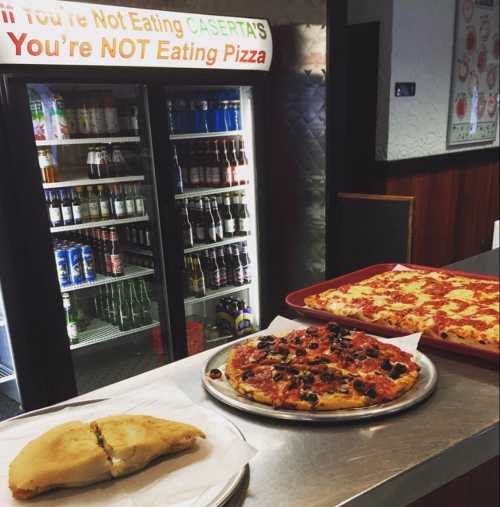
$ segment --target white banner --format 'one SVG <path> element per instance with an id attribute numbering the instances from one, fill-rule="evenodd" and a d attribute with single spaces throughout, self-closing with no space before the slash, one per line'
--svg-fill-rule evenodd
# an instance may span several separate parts
<path id="1" fill-rule="evenodd" d="M 61 1 L 0 0 L 0 64 L 76 65 L 152 67 L 251 70 L 269 70 L 272 57 L 272 36 L 267 20 L 193 14 Z"/>

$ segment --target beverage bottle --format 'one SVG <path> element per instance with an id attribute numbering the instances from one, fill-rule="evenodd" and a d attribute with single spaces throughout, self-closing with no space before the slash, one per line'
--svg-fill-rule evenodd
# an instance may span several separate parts
<path id="1" fill-rule="evenodd" d="M 86 160 L 88 178 L 91 179 L 95 179 L 97 178 L 96 171 L 96 166 L 95 164 L 96 160 L 96 156 L 95 147 L 90 146 L 88 150 L 87 155 L 87 162 Z"/>
<path id="2" fill-rule="evenodd" d="M 221 247 L 217 249 L 217 262 L 219 267 L 220 273 L 221 287 L 222 287 L 226 286 L 228 281 L 227 278 L 227 268 L 224 253 L 224 249 Z"/>
<path id="3" fill-rule="evenodd" d="M 131 224 L 130 228 L 131 244 L 135 246 L 139 246 L 138 234 L 137 225 L 133 224 Z"/>
<path id="4" fill-rule="evenodd" d="M 184 248 L 192 248 L 194 245 L 193 229 L 189 218 L 187 206 L 187 200 L 184 200 L 181 210 L 182 219 L 182 223 L 183 237 Z"/>
<path id="5" fill-rule="evenodd" d="M 88 195 L 83 187 L 76 187 L 75 190 L 77 198 L 80 203 L 80 212 L 82 224 L 90 221 L 90 213 L 88 199 Z"/>
<path id="6" fill-rule="evenodd" d="M 115 176 L 114 172 L 114 168 L 112 162 L 111 154 L 107 146 L 102 146 L 100 150 L 101 152 L 101 156 L 100 160 L 101 162 L 99 170 L 99 178 L 105 178 L 113 177 Z"/>
<path id="7" fill-rule="evenodd" d="M 232 183 L 234 186 L 238 185 L 240 180 L 239 167 L 237 155 L 236 142 L 235 137 L 232 140 L 231 154 L 230 158 Z"/>
<path id="8" fill-rule="evenodd" d="M 151 230 L 149 225 L 145 225 L 147 226 L 144 226 L 144 234 L 145 238 L 144 247 L 147 249 L 152 249 Z"/>
<path id="9" fill-rule="evenodd" d="M 93 229 L 96 241 L 97 263 L 99 267 L 97 271 L 103 275 L 107 275 L 107 263 L 106 250 L 106 246 L 103 234 L 103 229 L 97 228 Z"/>
<path id="10" fill-rule="evenodd" d="M 241 128 L 241 117 L 240 104 L 240 100 L 234 100 L 230 102 L 229 106 L 230 110 L 231 122 L 233 130 L 240 130 Z"/>
<path id="11" fill-rule="evenodd" d="M 234 245 L 232 251 L 233 249 L 232 261 L 233 281 L 233 285 L 238 286 L 242 286 L 244 283 L 244 273 L 243 266 L 240 259 L 238 246 Z"/>
<path id="12" fill-rule="evenodd" d="M 43 102 L 39 94 L 31 88 L 28 88 L 30 109 L 34 133 L 35 140 L 39 141 L 48 139 L 48 115 L 46 114 Z"/>
<path id="13" fill-rule="evenodd" d="M 239 185 L 249 184 L 249 171 L 248 160 L 246 155 L 244 143 L 244 139 L 240 138 L 238 158 L 239 172 Z"/>
<path id="14" fill-rule="evenodd" d="M 109 220 L 111 217 L 111 212 L 108 195 L 107 191 L 103 185 L 98 185 L 97 190 L 98 188 L 98 197 L 100 217 L 104 220 Z"/>
<path id="15" fill-rule="evenodd" d="M 207 140 L 206 144 L 205 173 L 205 186 L 210 187 L 220 187 L 220 171 L 219 162 L 216 155 L 211 142 Z"/>
<path id="16" fill-rule="evenodd" d="M 50 150 L 44 150 L 38 150 L 38 160 L 43 182 L 46 183 L 51 183 L 56 182 L 56 176 L 57 170 Z"/>
<path id="17" fill-rule="evenodd" d="M 66 319 L 66 325 L 68 337 L 71 344 L 75 344 L 79 342 L 78 323 L 77 312 L 75 307 L 72 303 L 71 299 L 70 294 L 66 293 L 62 295 L 63 301 L 63 306 L 65 311 Z"/>
<path id="18" fill-rule="evenodd" d="M 139 247 L 143 248 L 144 246 L 145 240 L 145 236 L 144 227 L 140 225 L 138 225 L 137 228 L 137 242 Z"/>
<path id="19" fill-rule="evenodd" d="M 139 127 L 139 112 L 138 107 L 137 105 L 132 103 L 129 107 L 129 115 L 130 135 L 133 136 L 138 136 L 140 132 Z"/>
<path id="20" fill-rule="evenodd" d="M 205 197 L 203 201 L 203 208 L 205 231 L 205 241 L 208 243 L 215 243 L 217 240 L 217 230 L 215 221 L 212 212 L 209 198 Z"/>
<path id="21" fill-rule="evenodd" d="M 144 216 L 145 214 L 144 198 L 142 194 L 142 189 L 140 185 L 135 183 L 134 188 L 134 198 L 135 202 L 136 214 L 138 216 Z"/>
<path id="22" fill-rule="evenodd" d="M 192 282 L 193 292 L 195 297 L 204 297 L 206 294 L 206 290 L 205 277 L 201 267 L 200 260 L 198 255 L 194 255 L 193 262 L 193 267 Z"/>
<path id="23" fill-rule="evenodd" d="M 177 133 L 175 113 L 174 112 L 173 102 L 171 99 L 167 99 L 166 104 L 167 108 L 168 130 L 170 135 L 175 134 Z"/>
<path id="24" fill-rule="evenodd" d="M 99 286 L 97 289 L 98 301 L 99 299 L 98 308 L 98 314 L 97 318 L 101 319 L 99 320 L 107 321 L 107 304 L 105 286 Z"/>
<path id="25" fill-rule="evenodd" d="M 200 262 L 201 268 L 203 272 L 207 288 L 210 284 L 210 259 L 209 250 L 205 250 L 201 252 Z"/>
<path id="26" fill-rule="evenodd" d="M 192 286 L 191 282 L 192 276 L 192 260 L 190 255 L 185 255 L 184 257 L 183 280 L 184 298 L 187 298 L 193 295 L 192 292 Z"/>
<path id="27" fill-rule="evenodd" d="M 249 284 L 252 282 L 251 267 L 251 262 L 248 254 L 248 250 L 247 243 L 243 242 L 241 245 L 241 249 L 240 258 L 243 269 L 243 274 L 244 284 Z"/>
<path id="28" fill-rule="evenodd" d="M 239 220 L 240 208 L 240 194 L 236 193 L 232 193 L 231 196 L 231 213 L 235 220 L 235 230 L 234 234 L 235 236 L 239 235 L 239 231 L 238 229 L 239 223 L 238 218 Z"/>
<path id="29" fill-rule="evenodd" d="M 52 227 L 58 227 L 63 225 L 63 220 L 62 216 L 60 203 L 56 192 L 46 192 L 46 201 L 48 208 L 49 215 L 50 221 Z"/>
<path id="30" fill-rule="evenodd" d="M 119 123 L 118 114 L 117 108 L 112 93 L 108 91 L 104 95 L 103 99 L 104 109 L 105 118 L 106 130 L 109 135 L 118 135 L 120 131 Z"/>
<path id="31" fill-rule="evenodd" d="M 173 152 L 172 165 L 176 180 L 176 193 L 183 193 L 183 171 L 180 165 L 178 157 L 177 150 L 174 144 L 172 148 Z"/>
<path id="32" fill-rule="evenodd" d="M 248 209 L 246 198 L 246 196 L 243 192 L 240 197 L 241 201 L 239 208 L 238 223 L 238 236 L 246 236 L 250 234 L 250 215 Z"/>
<path id="33" fill-rule="evenodd" d="M 100 204 L 99 198 L 94 189 L 94 187 L 88 185 L 87 190 L 88 194 L 88 198 L 89 216 L 91 221 L 97 221 L 101 219 Z"/>
<path id="34" fill-rule="evenodd" d="M 120 303 L 119 299 L 118 290 L 114 283 L 110 285 L 110 289 L 109 293 L 108 306 L 109 319 L 111 324 L 116 326 L 120 326 Z"/>
<path id="35" fill-rule="evenodd" d="M 208 125 L 208 102 L 206 97 L 199 97 L 196 101 L 196 109 L 195 118 L 196 128 L 196 132 L 205 133 L 209 132 Z"/>
<path id="36" fill-rule="evenodd" d="M 89 119 L 90 125 L 90 134 L 98 136 L 107 134 L 107 130 L 104 106 L 100 92 L 95 92 L 90 95 Z"/>
<path id="37" fill-rule="evenodd" d="M 222 214 L 223 228 L 223 234 L 225 238 L 230 238 L 235 235 L 236 225 L 235 219 L 232 214 L 231 209 L 231 205 L 230 198 L 229 194 L 225 194 L 223 198 Z"/>
<path id="38" fill-rule="evenodd" d="M 194 200 L 194 206 L 196 212 L 194 216 L 195 226 L 194 230 L 195 236 L 195 241 L 198 243 L 203 243 L 207 242 L 207 239 L 205 231 L 205 225 L 203 209 L 203 205 L 201 197 Z"/>
<path id="39" fill-rule="evenodd" d="M 106 276 L 112 276 L 113 270 L 111 258 L 111 254 L 110 233 L 107 228 L 103 227 L 101 230 L 101 241 L 103 246 L 104 256 L 105 272 Z"/>
<path id="40" fill-rule="evenodd" d="M 232 249 L 231 245 L 227 245 L 224 249 L 224 254 L 226 266 L 227 274 L 227 281 L 228 285 L 234 285 L 234 277 L 233 262 Z"/>
<path id="41" fill-rule="evenodd" d="M 142 307 L 141 302 L 137 294 L 136 288 L 132 280 L 128 284 L 128 292 L 130 308 L 131 320 L 132 328 L 137 328 L 143 326 L 142 313 Z"/>
<path id="42" fill-rule="evenodd" d="M 186 143 L 182 143 L 178 145 L 178 157 L 179 163 L 182 169 L 182 179 L 183 189 L 190 187 L 189 175 L 190 169 L 190 160 L 189 145 Z"/>
<path id="43" fill-rule="evenodd" d="M 233 185 L 232 173 L 232 169 L 231 162 L 228 157 L 228 153 L 227 149 L 226 140 L 222 141 L 223 145 L 223 149 L 221 159 L 221 176 L 222 186 L 229 187 Z"/>
<path id="44" fill-rule="evenodd" d="M 112 306 L 111 289 L 109 285 L 105 285 L 104 287 L 103 285 L 103 296 L 105 301 L 104 302 L 103 310 L 104 320 L 109 323 L 113 322 L 112 321 Z"/>
<path id="45" fill-rule="evenodd" d="M 81 137 L 89 137 L 91 132 L 90 125 L 89 95 L 88 93 L 81 93 L 77 111 L 78 130 Z"/>
<path id="46" fill-rule="evenodd" d="M 215 248 L 209 251 L 209 285 L 211 289 L 216 290 L 222 287 L 221 279 L 220 270 L 217 260 Z"/>
<path id="47" fill-rule="evenodd" d="M 113 187 L 114 193 L 113 191 L 114 204 L 113 202 L 114 214 L 115 218 L 118 219 L 126 218 L 127 215 L 126 210 L 125 198 L 122 190 L 122 185 L 114 185 Z"/>
<path id="48" fill-rule="evenodd" d="M 66 113 L 66 118 L 68 127 L 68 131 L 70 138 L 77 138 L 79 133 L 78 128 L 78 122 L 77 107 L 75 101 L 75 96 L 67 94 L 65 99 Z"/>
<path id="49" fill-rule="evenodd" d="M 210 199 L 212 212 L 214 218 L 216 230 L 216 241 L 221 241 L 224 239 L 224 235 L 223 224 L 221 216 L 218 209 L 217 200 L 214 196 Z"/>
<path id="50" fill-rule="evenodd" d="M 132 217 L 136 216 L 135 200 L 131 185 L 126 185 L 125 188 L 125 202 L 126 214 L 128 217 Z"/>
<path id="51" fill-rule="evenodd" d="M 72 204 L 72 200 L 69 194 L 66 190 L 61 190 L 60 193 L 61 209 L 62 213 L 63 225 L 73 225 L 74 221 L 73 220 Z"/>
<path id="52" fill-rule="evenodd" d="M 80 194 L 78 188 L 71 191 L 71 197 L 72 199 L 71 204 L 73 219 L 74 224 L 81 224 L 83 221 Z"/>
<path id="53" fill-rule="evenodd" d="M 110 227 L 110 249 L 111 271 L 111 276 L 115 277 L 124 276 L 124 270 L 121 252 L 120 253 L 120 249 L 117 231 L 116 227 Z"/>
<path id="54" fill-rule="evenodd" d="M 190 150 L 189 163 L 190 163 L 189 170 L 189 183 L 190 187 L 199 187 L 201 184 L 201 176 L 200 172 L 202 167 L 201 162 L 199 158 L 200 153 L 196 148 L 196 144 L 192 142 L 190 146 Z"/>
<path id="55" fill-rule="evenodd" d="M 143 325 L 147 325 L 152 323 L 151 299 L 150 298 L 149 293 L 145 279 L 139 279 L 139 298 L 141 303 L 142 313 L 142 319 Z"/>
<path id="56" fill-rule="evenodd" d="M 126 331 L 133 328 L 130 309 L 130 305 L 128 304 L 128 300 L 124 283 L 117 283 L 118 300 L 119 316 L 118 324 L 120 331 Z"/>
<path id="57" fill-rule="evenodd" d="M 67 119 L 66 117 L 65 104 L 63 96 L 57 91 L 52 97 L 50 114 L 50 118 L 52 126 L 53 131 L 53 135 L 55 139 L 61 139 L 61 140 L 70 138 Z"/>
<path id="58" fill-rule="evenodd" d="M 128 165 L 125 159 L 119 146 L 117 145 L 112 145 L 112 152 L 111 157 L 112 171 L 114 176 L 119 177 L 128 175 L 130 172 Z"/>

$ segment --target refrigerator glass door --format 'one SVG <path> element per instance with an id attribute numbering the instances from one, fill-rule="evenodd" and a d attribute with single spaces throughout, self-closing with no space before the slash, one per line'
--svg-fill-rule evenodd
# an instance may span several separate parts
<path id="1" fill-rule="evenodd" d="M 155 181 L 144 87 L 133 85 L 51 83 L 47 84 L 29 83 L 28 90 L 33 127 L 38 156 L 41 183 L 51 227 L 54 260 L 56 264 L 66 321 L 69 344 L 72 352 L 78 391 L 83 393 L 165 364 L 168 359 L 167 341 L 166 289 L 159 231 Z"/>
<path id="2" fill-rule="evenodd" d="M 256 175 L 254 149 L 252 88 L 248 87 L 183 87 L 182 89 L 166 88 L 166 123 L 173 149 L 170 167 L 175 184 L 179 226 L 182 230 L 184 244 L 177 247 L 184 252 L 184 270 L 183 275 L 187 349 L 190 355 L 251 333 L 259 327 L 259 285 Z"/>
<path id="3" fill-rule="evenodd" d="M 20 412 L 19 399 L 19 395 L 16 381 L 15 368 L 11 348 L 8 325 L 3 302 L 2 289 L 0 284 L 0 420 L 6 419 L 15 415 Z"/>

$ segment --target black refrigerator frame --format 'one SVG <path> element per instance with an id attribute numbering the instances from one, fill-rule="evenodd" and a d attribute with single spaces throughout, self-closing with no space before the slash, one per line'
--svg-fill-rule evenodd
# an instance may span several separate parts
<path id="1" fill-rule="evenodd" d="M 269 73 L 264 71 L 106 67 L 41 66 L 1 66 L 0 101 L 1 112 L 0 133 L 0 155 L 2 162 L 0 173 L 0 274 L 22 408 L 27 411 L 63 401 L 77 394 L 76 383 L 51 244 L 51 238 L 39 173 L 32 169 L 38 166 L 26 84 L 31 83 L 123 84 L 143 85 L 147 97 L 146 117 L 149 121 L 156 188 L 165 193 L 158 193 L 158 207 L 161 245 L 165 255 L 164 260 L 168 310 L 161 320 L 164 340 L 170 335 L 172 360 L 179 360 L 187 355 L 182 274 L 183 261 L 182 232 L 178 226 L 174 177 L 169 169 L 172 145 L 169 140 L 164 87 L 252 86 L 256 172 L 259 274 L 261 324 L 266 325 L 271 317 L 265 309 L 271 307 L 265 297 L 271 293 L 263 282 L 271 279 L 266 272 L 268 236 L 265 219 L 268 200 L 266 193 L 266 162 L 269 158 L 269 119 L 267 115 L 269 96 Z"/>

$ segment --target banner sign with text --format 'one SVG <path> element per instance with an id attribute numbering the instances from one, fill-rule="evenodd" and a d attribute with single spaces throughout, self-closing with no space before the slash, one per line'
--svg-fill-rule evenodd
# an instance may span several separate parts
<path id="1" fill-rule="evenodd" d="M 0 0 L 0 64 L 78 65 L 189 68 L 247 70 L 269 70 L 272 57 L 272 38 L 269 24 L 267 20 L 204 15 L 60 1 Z"/>

